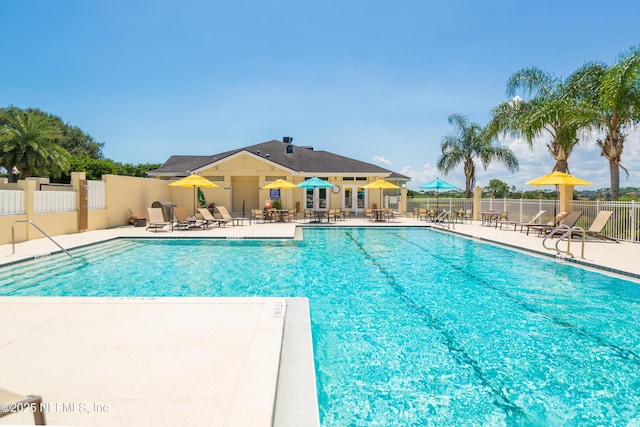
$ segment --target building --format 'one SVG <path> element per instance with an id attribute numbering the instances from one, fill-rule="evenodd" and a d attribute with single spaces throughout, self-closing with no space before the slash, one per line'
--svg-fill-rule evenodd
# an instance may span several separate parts
<path id="1" fill-rule="evenodd" d="M 291 137 L 286 137 L 281 141 L 273 140 L 209 156 L 171 156 L 160 168 L 147 172 L 150 177 L 165 179 L 177 179 L 193 173 L 203 176 L 220 187 L 213 189 L 203 189 L 207 203 L 214 203 L 230 207 L 233 212 L 248 212 L 253 208 L 263 208 L 268 200 L 280 199 L 284 208 L 295 208 L 300 212 L 303 208 L 318 209 L 328 209 L 333 208 L 348 209 L 357 214 L 366 207 L 378 207 L 383 200 L 391 201 L 390 207 L 396 207 L 402 190 L 364 190 L 362 186 L 381 178 L 387 180 L 405 189 L 410 178 L 375 165 L 306 146 L 293 146 Z M 279 178 L 296 184 L 314 176 L 329 182 L 335 186 L 330 189 L 302 189 L 264 190 L 261 188 Z M 189 191 L 184 190 L 184 207 L 193 206 L 193 197 Z"/>

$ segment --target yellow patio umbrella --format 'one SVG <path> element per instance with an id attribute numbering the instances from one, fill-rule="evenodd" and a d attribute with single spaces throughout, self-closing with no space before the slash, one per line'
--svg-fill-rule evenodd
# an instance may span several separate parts
<path id="1" fill-rule="evenodd" d="M 528 185 L 539 186 L 552 185 L 556 185 L 556 197 L 558 192 L 557 186 L 590 185 L 592 183 L 563 172 L 555 171 L 530 181 L 525 184 Z M 556 212 L 556 203 L 554 203 L 554 217 Z"/>
<path id="2" fill-rule="evenodd" d="M 262 189 L 291 189 L 296 188 L 298 187 L 294 184 L 285 180 L 281 179 L 278 179 L 262 187 Z"/>
<path id="3" fill-rule="evenodd" d="M 399 189 L 400 187 L 390 182 L 383 179 L 379 179 L 375 181 L 365 185 L 361 188 L 370 189 L 380 189 L 380 207 L 382 207 L 382 190 L 385 189 Z"/>
<path id="4" fill-rule="evenodd" d="M 191 174 L 191 175 L 174 182 L 170 182 L 169 186 L 190 188 L 191 187 L 193 188 L 194 196 L 194 216 L 196 211 L 196 205 L 197 201 L 196 190 L 197 187 L 210 188 L 216 188 L 219 186 L 201 176 L 196 174 Z"/>
<path id="5" fill-rule="evenodd" d="M 526 185 L 542 186 L 547 185 L 566 185 L 591 185 L 591 182 L 586 181 L 571 175 L 570 174 L 557 171 L 553 172 L 545 175 L 535 179 L 526 183 Z"/>
<path id="6" fill-rule="evenodd" d="M 296 185 L 288 181 L 281 179 L 276 179 L 276 180 L 268 184 L 261 188 L 264 189 L 270 190 L 273 189 L 289 189 L 298 188 Z"/>

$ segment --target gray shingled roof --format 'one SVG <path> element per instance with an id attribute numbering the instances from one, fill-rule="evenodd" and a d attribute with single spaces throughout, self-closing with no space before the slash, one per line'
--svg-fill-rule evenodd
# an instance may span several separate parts
<path id="1" fill-rule="evenodd" d="M 391 173 L 390 177 L 410 180 L 409 177 L 402 175 L 376 165 L 352 159 L 325 151 L 293 145 L 293 153 L 287 153 L 287 143 L 275 140 L 270 141 L 209 156 L 182 156 L 176 155 L 172 156 L 159 168 L 148 172 L 150 176 L 186 176 L 192 171 L 202 168 L 217 161 L 222 160 L 237 153 L 244 151 L 255 154 L 281 166 L 296 171 L 302 171 L 316 174 L 341 172 L 348 173 Z"/>

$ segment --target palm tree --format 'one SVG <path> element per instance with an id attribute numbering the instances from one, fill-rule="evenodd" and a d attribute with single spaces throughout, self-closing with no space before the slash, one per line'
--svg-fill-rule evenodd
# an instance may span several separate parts
<path id="1" fill-rule="evenodd" d="M 504 132 L 516 136 L 521 136 L 531 145 L 535 138 L 547 134 L 552 138 L 546 145 L 556 163 L 553 170 L 569 172 L 568 159 L 573 149 L 579 142 L 578 133 L 589 126 L 589 119 L 585 107 L 581 103 L 579 97 L 586 82 L 582 78 L 572 75 L 565 81 L 550 73 L 533 67 L 520 70 L 511 76 L 507 83 L 507 94 L 514 99 L 502 103 L 492 111 L 492 122 L 489 126 L 490 132 L 494 136 Z M 520 89 L 525 96 L 532 95 L 528 102 L 515 95 Z"/>
<path id="2" fill-rule="evenodd" d="M 461 162 L 463 162 L 466 181 L 465 194 L 467 198 L 471 197 L 471 190 L 475 183 L 476 160 L 480 160 L 485 170 L 491 162 L 496 161 L 504 164 L 510 172 L 518 170 L 518 160 L 508 147 L 498 146 L 492 144 L 488 131 L 476 123 L 471 123 L 463 116 L 454 113 L 448 117 L 449 124 L 454 127 L 454 132 L 444 137 L 441 144 L 442 155 L 437 162 L 438 169 L 446 175 Z"/>
<path id="3" fill-rule="evenodd" d="M 70 159 L 69 153 L 65 149 L 55 142 L 60 136 L 60 128 L 49 118 L 34 111 L 24 111 L 20 109 L 13 108 L 8 110 L 2 111 L 0 119 L 0 163 L 9 167 L 16 166 L 24 178 L 36 175 L 58 177 L 69 169 Z"/>
<path id="4" fill-rule="evenodd" d="M 605 139 L 598 139 L 597 143 L 601 150 L 601 155 L 609 161 L 611 189 L 611 200 L 617 200 L 619 196 L 620 168 L 628 175 L 628 170 L 621 165 L 621 158 L 626 138 L 625 127 L 640 121 L 640 47 L 635 47 L 620 55 L 617 63 L 610 67 L 600 63 L 587 63 L 577 72 L 592 83 L 583 94 L 584 98 L 591 103 L 590 115 L 594 128 L 605 131 Z"/>

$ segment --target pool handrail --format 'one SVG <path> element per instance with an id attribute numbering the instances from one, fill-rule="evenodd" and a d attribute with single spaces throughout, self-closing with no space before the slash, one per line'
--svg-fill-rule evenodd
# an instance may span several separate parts
<path id="1" fill-rule="evenodd" d="M 15 254 L 15 236 L 14 227 L 16 223 L 20 223 L 25 222 L 31 224 L 43 234 L 69 256 L 73 257 L 68 251 L 57 242 L 47 233 L 44 230 L 31 220 L 17 220 L 12 223 L 12 255 Z"/>
<path id="2" fill-rule="evenodd" d="M 555 244 L 555 249 L 558 255 L 565 253 L 571 257 L 576 258 L 570 250 L 570 245 L 572 237 L 573 232 L 576 231 L 580 233 L 582 238 L 582 243 L 581 258 L 584 258 L 584 250 L 586 241 L 584 228 L 577 226 L 570 227 L 564 224 L 560 224 L 551 232 L 545 236 L 542 242 L 544 249 L 552 249 L 554 248 L 547 247 L 545 243 L 547 239 L 551 237 L 561 230 L 566 230 L 557 240 Z M 567 236 L 567 247 L 566 251 L 563 251 L 558 248 L 559 243 Z"/>

